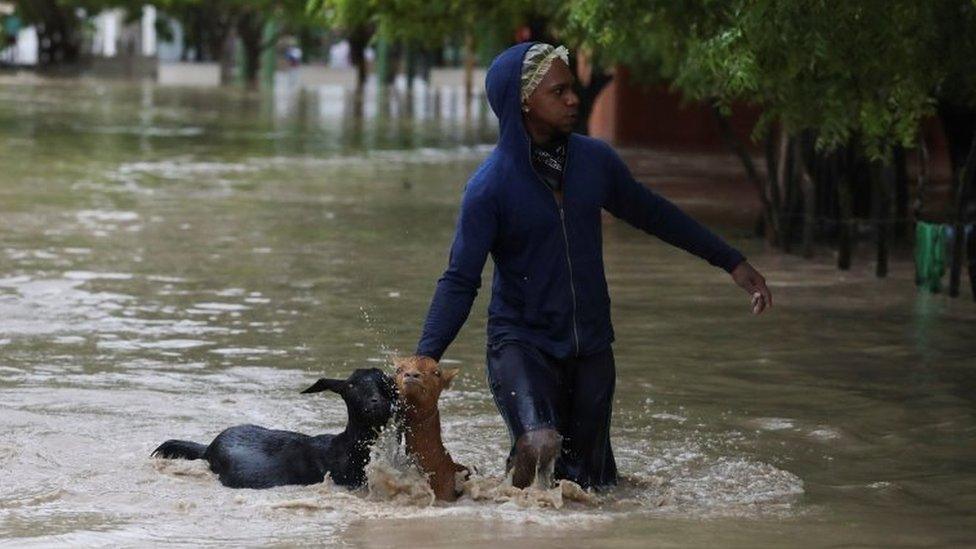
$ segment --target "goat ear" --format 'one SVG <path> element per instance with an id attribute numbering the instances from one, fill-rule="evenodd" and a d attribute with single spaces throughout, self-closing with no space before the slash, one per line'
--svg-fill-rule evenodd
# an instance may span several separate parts
<path id="1" fill-rule="evenodd" d="M 460 372 L 460 368 L 451 368 L 449 369 L 443 370 L 441 375 L 443 388 L 448 388 L 451 382 L 456 376 Z"/>
<path id="2" fill-rule="evenodd" d="M 329 390 L 337 393 L 341 395 L 344 388 L 345 380 L 325 378 L 321 378 L 315 382 L 312 386 L 300 392 L 303 394 L 321 392 Z"/>

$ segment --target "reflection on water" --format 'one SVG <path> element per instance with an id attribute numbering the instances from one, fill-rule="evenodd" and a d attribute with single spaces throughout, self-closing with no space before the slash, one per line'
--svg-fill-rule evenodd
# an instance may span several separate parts
<path id="1" fill-rule="evenodd" d="M 188 543 L 482 543 L 498 539 L 529 540 L 535 545 L 564 545 L 567 535 L 586 545 L 811 545 L 971 544 L 976 524 L 974 309 L 970 302 L 914 293 L 910 265 L 895 261 L 892 278 L 878 282 L 867 268 L 838 274 L 828 256 L 816 263 L 765 253 L 744 228 L 716 226 L 766 272 L 778 302 L 772 315 L 748 317 L 748 303 L 721 272 L 608 219 L 605 248 L 617 331 L 618 386 L 612 435 L 624 481 L 595 503 L 554 494 L 525 496 L 499 488 L 508 441 L 482 374 L 485 294 L 447 356 L 464 370 L 442 401 L 445 443 L 458 461 L 478 468 L 480 484 L 456 505 L 427 507 L 322 485 L 257 491 L 223 489 L 202 463 L 149 460 L 148 454 L 160 441 L 173 437 L 207 441 L 226 426 L 247 422 L 314 433 L 340 431 L 345 409 L 335 396 L 297 394 L 314 378 L 390 361 L 390 354 L 411 352 L 436 279 L 443 267 L 463 180 L 490 149 L 495 127 L 483 111 L 466 118 L 428 90 L 403 110 L 404 96 L 368 97 L 362 119 L 351 115 L 350 98 L 333 90 L 297 91 L 274 98 L 228 90 L 171 89 L 121 83 L 53 82 L 34 84 L 0 84 L 0 363 L 0 536 L 16 545 Z"/>

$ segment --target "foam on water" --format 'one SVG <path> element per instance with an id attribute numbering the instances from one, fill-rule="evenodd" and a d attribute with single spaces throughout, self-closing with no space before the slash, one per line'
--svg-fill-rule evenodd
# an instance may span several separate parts
<path id="1" fill-rule="evenodd" d="M 797 476 L 768 464 L 739 458 L 722 457 L 702 468 L 672 479 L 670 483 L 674 490 L 673 495 L 676 504 L 698 507 L 711 512 L 738 511 L 740 506 L 752 506 L 764 504 L 788 504 L 804 492 L 802 482 Z"/>
<path id="2" fill-rule="evenodd" d="M 270 513 L 270 520 L 281 521 L 280 513 L 296 517 L 317 515 L 335 525 L 352 521 L 446 517 L 464 518 L 481 521 L 502 520 L 508 523 L 546 524 L 567 530 L 584 529 L 636 513 L 665 514 L 683 516 L 756 516 L 789 507 L 788 497 L 802 493 L 802 488 L 788 473 L 746 462 L 720 460 L 689 481 L 651 476 L 624 477 L 618 489 L 599 494 L 583 490 L 572 482 L 562 481 L 549 489 L 516 489 L 503 476 L 487 477 L 475 476 L 458 484 L 463 493 L 458 501 L 450 504 L 436 502 L 425 478 L 385 440 L 374 454 L 368 469 L 368 488 L 351 491 L 334 485 L 329 479 L 318 485 L 283 487 L 260 491 L 250 490 L 229 491 L 221 487 L 202 461 L 153 460 L 156 471 L 202 490 L 223 494 L 234 492 L 229 501 L 238 509 Z M 183 513 L 199 514 L 203 502 L 184 497 L 176 500 L 175 509 Z"/>
<path id="3" fill-rule="evenodd" d="M 515 491 L 505 483 L 504 464 L 510 441 L 483 378 L 485 289 L 449 355 L 465 372 L 443 400 L 444 440 L 456 460 L 481 472 L 463 484 L 458 503 L 432 503 L 421 477 L 393 461 L 371 471 L 372 490 L 349 491 L 330 484 L 237 491 L 221 486 L 202 462 L 153 463 L 147 454 L 168 437 L 207 442 L 227 426 L 249 423 L 310 433 L 338 432 L 346 422 L 346 408 L 335 395 L 298 395 L 312 380 L 387 361 L 390 352 L 412 349 L 449 241 L 463 184 L 492 145 L 461 146 L 492 139 L 481 119 L 388 119 L 368 100 L 364 126 L 345 116 L 340 127 L 317 118 L 314 101 L 286 116 L 257 106 L 255 95 L 222 89 L 201 93 L 119 83 L 48 79 L 7 85 L 0 90 L 3 198 L 0 210 L 0 539 L 18 546 L 289 545 L 506 545 L 695 546 L 972 545 L 973 445 L 961 444 L 972 436 L 972 327 L 976 316 L 966 300 L 915 292 L 910 255 L 892 253 L 889 276 L 878 281 L 866 246 L 849 271 L 839 272 L 823 249 L 812 259 L 771 253 L 749 235 L 754 216 L 715 197 L 729 217 L 699 200 L 684 200 L 762 269 L 780 304 L 771 314 L 749 318 L 742 296 L 719 270 L 607 218 L 602 236 L 614 308 L 618 380 L 611 433 L 621 478 L 617 488 L 591 495 L 566 484 L 533 493 Z M 695 197 L 722 179 L 739 186 L 737 159 L 710 153 L 647 151 L 637 154 L 634 174 L 670 198 Z M 158 129 L 201 127 L 205 137 L 118 139 L 78 128 L 137 128 L 141 136 L 161 135 Z M 193 305 L 216 302 L 248 307 L 224 310 Z M 737 217 L 752 218 L 731 231 Z"/>
<path id="4" fill-rule="evenodd" d="M 195 308 L 211 311 L 219 312 L 248 310 L 250 308 L 244 305 L 231 303 L 213 302 L 201 302 L 194 305 Z"/>
<path id="5" fill-rule="evenodd" d="M 130 280 L 134 275 L 127 273 L 120 273 L 102 272 L 100 273 L 84 271 L 69 271 L 64 273 L 64 278 L 71 280 L 79 280 L 84 281 L 104 279 L 105 280 Z"/>
<path id="6" fill-rule="evenodd" d="M 186 477 L 206 479 L 212 481 L 217 482 L 217 476 L 209 470 L 209 465 L 206 461 L 202 460 L 162 459 L 152 459 L 150 462 L 155 470 L 160 473 L 177 477 Z"/>
<path id="7" fill-rule="evenodd" d="M 136 192 L 146 191 L 143 186 L 147 179 L 157 182 L 161 180 L 177 182 L 206 180 L 210 185 L 227 188 L 249 174 L 261 171 L 299 169 L 313 171 L 325 169 L 367 169 L 371 171 L 411 164 L 437 164 L 460 161 L 468 162 L 477 160 L 487 155 L 493 147 L 488 145 L 474 145 L 440 149 L 436 148 L 396 149 L 367 151 L 356 154 L 325 157 L 312 156 L 304 157 L 261 157 L 231 162 L 201 160 L 188 156 L 156 161 L 142 161 L 123 163 L 108 173 L 107 178 L 123 188 Z M 99 184 L 91 187 L 100 188 Z"/>
<path id="8" fill-rule="evenodd" d="M 759 429 L 773 431 L 790 429 L 794 428 L 794 421 L 786 418 L 759 418 L 754 421 L 754 425 Z"/>
<path id="9" fill-rule="evenodd" d="M 160 177 L 176 179 L 192 177 L 221 175 L 222 174 L 251 172 L 258 168 L 247 163 L 233 162 L 200 161 L 189 157 L 184 157 L 167 160 L 124 163 L 117 168 L 117 176 L 122 178 L 136 174 L 145 174 Z"/>
<path id="10" fill-rule="evenodd" d="M 187 126 L 183 127 L 170 128 L 150 126 L 103 126 L 99 127 L 87 127 L 83 130 L 95 133 L 130 135 L 150 137 L 179 137 L 198 136 L 204 134 L 204 129 L 200 127 Z"/>
<path id="11" fill-rule="evenodd" d="M 454 503 L 437 502 L 426 478 L 404 453 L 394 430 L 387 428 L 373 448 L 367 470 L 367 487 L 351 491 L 335 485 L 328 478 L 318 485 L 282 487 L 262 491 L 248 490 L 234 491 L 233 504 L 240 506 L 258 506 L 267 510 L 332 515 L 339 521 L 368 519 L 426 517 L 446 515 L 485 519 L 492 516 L 507 520 L 555 524 L 566 527 L 579 527 L 633 513 L 662 513 L 684 516 L 758 516 L 772 511 L 785 512 L 795 498 L 803 493 L 802 482 L 795 476 L 771 466 L 742 459 L 723 458 L 672 476 L 639 474 L 623 476 L 619 488 L 600 493 L 584 490 L 574 483 L 562 479 L 549 488 L 516 489 L 505 476 L 483 476 L 476 474 L 467 479 L 457 479 L 461 497 Z M 219 493 L 225 493 L 205 462 L 153 459 L 155 471 Z M 182 510 L 189 511 L 196 505 L 183 503 Z"/>

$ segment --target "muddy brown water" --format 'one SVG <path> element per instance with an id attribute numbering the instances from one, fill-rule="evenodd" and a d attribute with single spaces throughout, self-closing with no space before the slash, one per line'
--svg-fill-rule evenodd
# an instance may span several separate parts
<path id="1" fill-rule="evenodd" d="M 207 442 L 224 427 L 245 422 L 318 434 L 342 429 L 345 411 L 337 396 L 298 394 L 318 376 L 343 376 L 354 368 L 387 365 L 392 354 L 411 352 L 448 247 L 463 180 L 490 149 L 496 127 L 483 111 L 465 118 L 451 93 L 417 99 L 412 116 L 403 116 L 402 103 L 369 97 L 363 120 L 352 118 L 349 98 L 333 89 L 265 95 L 94 81 L 23 81 L 7 78 L 0 83 L 0 541 L 11 546 L 298 545 L 562 546 L 962 546 L 976 544 L 976 340 L 976 307 L 969 301 L 915 293 L 910 263 L 896 258 L 890 278 L 876 281 L 864 259 L 848 274 L 834 270 L 829 252 L 810 262 L 768 252 L 740 226 L 712 225 L 764 270 L 776 295 L 776 309 L 760 318 L 748 316 L 748 297 L 706 264 L 608 218 L 605 249 L 617 337 L 618 382 L 612 431 L 622 485 L 595 502 L 498 494 L 508 437 L 487 390 L 483 368 L 486 294 L 479 296 L 468 323 L 446 357 L 463 372 L 441 401 L 445 443 L 458 461 L 477 467 L 490 496 L 468 497 L 451 506 L 429 506 L 416 498 L 349 492 L 327 484 L 254 491 L 222 488 L 201 462 L 164 462 L 147 457 L 156 444 L 172 436 Z M 717 201 L 698 196 L 685 205 L 714 213 Z M 661 155 L 671 162 L 708 164 L 708 157 Z M 409 487 L 410 471 L 384 472 Z"/>

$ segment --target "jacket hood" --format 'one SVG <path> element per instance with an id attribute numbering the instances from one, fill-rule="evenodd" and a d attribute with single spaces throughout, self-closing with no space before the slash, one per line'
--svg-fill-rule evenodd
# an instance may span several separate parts
<path id="1" fill-rule="evenodd" d="M 492 110 L 499 119 L 499 130 L 498 147 L 515 154 L 524 153 L 527 157 L 531 141 L 522 121 L 520 89 L 522 62 L 527 51 L 536 42 L 525 42 L 510 47 L 498 55 L 491 64 L 486 75 L 486 95 Z"/>

